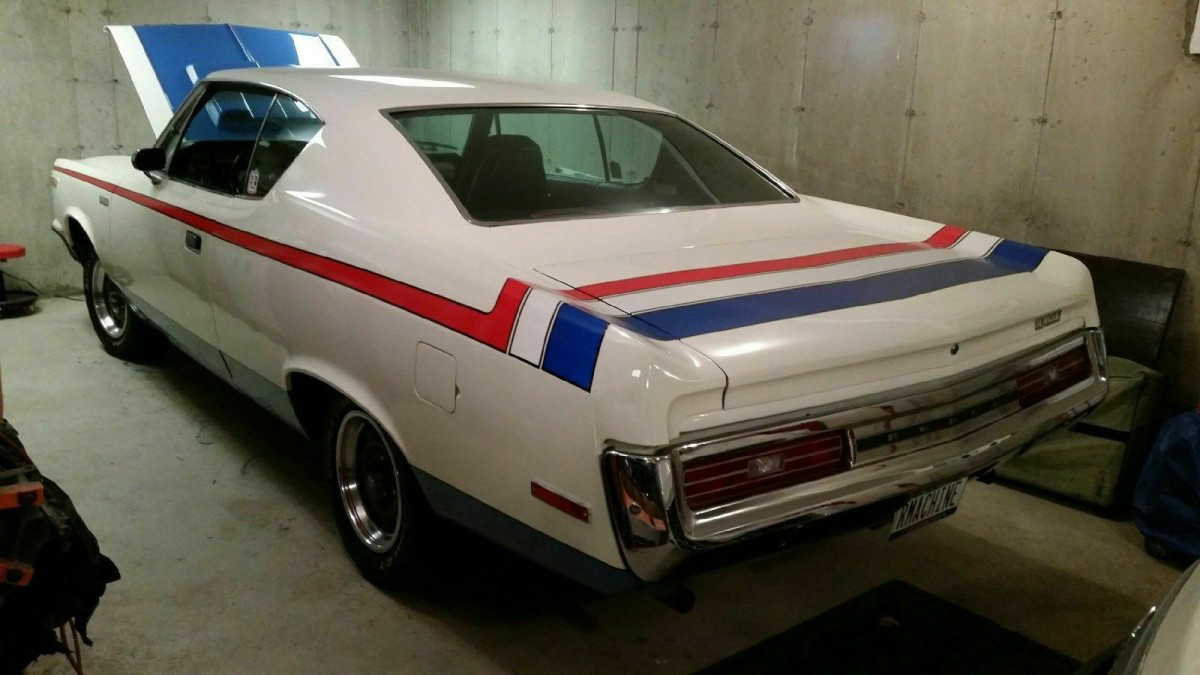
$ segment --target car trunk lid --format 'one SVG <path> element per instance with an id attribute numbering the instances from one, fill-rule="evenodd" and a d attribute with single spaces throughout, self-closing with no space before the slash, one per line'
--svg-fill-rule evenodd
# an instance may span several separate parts
<path id="1" fill-rule="evenodd" d="M 614 312 L 629 329 L 657 340 L 680 340 L 720 366 L 729 378 L 723 406 L 728 409 L 780 401 L 818 404 L 820 396 L 837 391 L 842 398 L 883 381 L 897 382 L 921 373 L 949 374 L 981 365 L 1082 325 L 1089 299 L 1073 276 L 1054 273 L 1045 250 L 952 226 L 941 226 L 865 209 L 845 207 L 865 220 L 812 217 L 815 213 L 792 209 L 796 219 L 790 234 L 783 234 L 775 221 L 767 226 L 770 236 L 756 237 L 756 226 L 730 227 L 726 241 L 681 245 L 536 266 L 540 272 L 574 288 L 573 296 L 601 311 Z M 890 227 L 866 223 L 891 220 Z M 823 201 L 816 207 L 841 208 Z"/>

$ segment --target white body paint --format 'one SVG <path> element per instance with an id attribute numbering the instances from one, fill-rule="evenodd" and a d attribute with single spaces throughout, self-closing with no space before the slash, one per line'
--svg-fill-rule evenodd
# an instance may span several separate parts
<path id="1" fill-rule="evenodd" d="M 326 121 L 323 129 L 262 199 L 225 196 L 167 179 L 155 185 L 121 156 L 56 161 L 55 226 L 69 238 L 86 235 L 115 279 L 151 313 L 223 357 L 205 362 L 234 386 L 253 395 L 265 385 L 286 393 L 298 373 L 317 378 L 361 405 L 391 434 L 414 467 L 535 530 L 613 568 L 625 567 L 611 524 L 599 457 L 610 441 L 653 450 L 689 433 L 834 403 L 964 373 L 1098 323 L 1089 278 L 1081 263 L 1052 252 L 1031 272 L 969 283 L 891 302 L 862 305 L 672 340 L 647 337 L 622 324 L 627 313 L 802 284 L 826 283 L 956 257 L 980 257 L 998 242 L 994 237 L 970 233 L 951 251 L 918 250 L 848 263 L 673 286 L 591 301 L 564 296 L 575 287 L 654 274 L 815 254 L 855 247 L 925 240 L 943 227 L 937 223 L 811 197 L 778 204 L 714 208 L 487 227 L 469 223 L 420 155 L 379 111 L 403 107 L 514 104 L 663 109 L 623 95 L 559 85 L 464 79 L 452 74 L 269 69 L 215 73 L 206 80 L 259 82 L 300 98 Z M 449 326 L 184 223 L 115 193 L 108 208 L 97 200 L 112 191 L 63 172 L 74 172 L 188 211 L 248 235 L 339 262 L 478 311 L 491 312 L 512 280 L 531 287 L 504 347 L 496 349 Z M 565 302 L 608 320 L 589 392 L 542 370 L 550 325 Z M 529 495 L 534 480 L 589 507 L 591 522 L 575 520 Z M 200 232 L 204 240 L 200 256 L 183 248 L 186 231 Z M 1061 322 L 1035 331 L 1034 318 L 1061 308 Z M 272 409 L 286 419 L 294 413 L 277 405 Z"/>

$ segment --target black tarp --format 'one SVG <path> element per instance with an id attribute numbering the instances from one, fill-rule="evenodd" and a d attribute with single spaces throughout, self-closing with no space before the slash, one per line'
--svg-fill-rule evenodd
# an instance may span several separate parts
<path id="1" fill-rule="evenodd" d="M 0 559 L 33 566 L 33 577 L 26 586 L 16 586 L 0 582 L 0 674 L 18 673 L 39 656 L 66 652 L 54 633 L 56 628 L 72 620 L 85 643 L 92 644 L 87 635 L 88 623 L 108 584 L 121 578 L 115 564 L 100 552 L 98 543 L 77 512 L 69 497 L 52 481 L 40 474 L 23 447 L 15 431 L 5 422 L 0 422 L 0 480 L 40 481 L 44 487 L 45 503 L 0 510 Z"/>

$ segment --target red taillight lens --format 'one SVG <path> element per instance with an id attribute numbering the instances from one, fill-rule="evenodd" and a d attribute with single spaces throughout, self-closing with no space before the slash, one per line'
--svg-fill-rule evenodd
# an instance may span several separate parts
<path id="1" fill-rule="evenodd" d="M 1017 378 L 1017 385 L 1019 396 L 1020 407 L 1028 407 L 1045 400 L 1088 378 L 1093 372 L 1087 347 L 1082 345 L 1024 373 Z"/>
<path id="2" fill-rule="evenodd" d="M 848 441 L 844 430 L 806 436 L 795 440 L 773 442 L 734 452 L 689 461 L 684 464 L 683 489 L 688 506 L 697 509 L 732 502 L 742 498 L 821 478 L 845 471 L 849 463 Z"/>

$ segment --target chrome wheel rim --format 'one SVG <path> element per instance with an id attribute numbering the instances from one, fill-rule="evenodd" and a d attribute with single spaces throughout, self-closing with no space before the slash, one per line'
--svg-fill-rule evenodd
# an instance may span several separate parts
<path id="1" fill-rule="evenodd" d="M 116 285 L 106 273 L 102 265 L 97 261 L 92 268 L 90 284 L 90 295 L 89 299 L 100 327 L 110 338 L 117 339 L 123 335 L 126 329 L 129 309 L 128 303 L 124 295 Z"/>
<path id="2" fill-rule="evenodd" d="M 385 552 L 393 546 L 399 535 L 402 507 L 400 499 L 400 475 L 394 448 L 374 420 L 360 411 L 353 411 L 344 416 L 338 432 L 335 448 L 335 474 L 343 508 L 355 533 L 361 542 L 374 552 Z"/>

